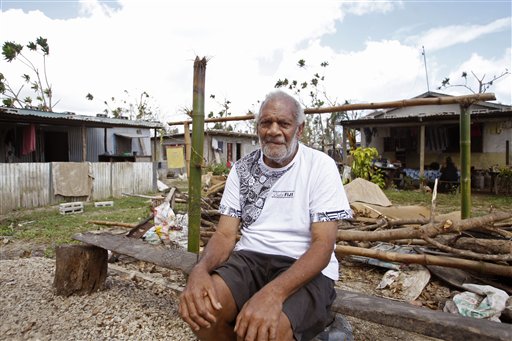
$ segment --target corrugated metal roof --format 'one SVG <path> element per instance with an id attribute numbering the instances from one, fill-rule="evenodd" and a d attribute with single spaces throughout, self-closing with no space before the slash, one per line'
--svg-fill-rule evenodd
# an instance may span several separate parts
<path id="1" fill-rule="evenodd" d="M 373 126 L 383 124 L 397 124 L 412 123 L 416 124 L 420 122 L 440 122 L 453 121 L 455 122 L 459 120 L 460 114 L 458 113 L 434 113 L 436 114 L 422 115 L 415 115 L 396 117 L 389 117 L 391 116 L 361 118 L 353 120 L 341 120 L 336 124 L 349 127 L 354 127 Z M 495 119 L 512 119 L 512 110 L 507 111 L 495 111 L 471 113 L 471 119 L 474 121 L 483 121 Z"/>
<path id="2" fill-rule="evenodd" d="M 114 135 L 130 138 L 149 138 L 152 136 L 148 135 L 145 135 L 133 133 L 117 132 L 115 132 Z"/>
<path id="3" fill-rule="evenodd" d="M 32 121 L 39 119 L 46 121 L 61 121 L 63 120 L 75 123 L 85 123 L 90 126 L 98 125 L 101 126 L 125 126 L 151 128 L 162 128 L 163 124 L 160 122 L 136 120 L 131 120 L 115 118 L 101 117 L 82 115 L 77 115 L 73 113 L 67 112 L 58 113 L 54 112 L 45 112 L 36 110 L 0 107 L 0 120 L 7 120 L 11 116 L 17 116 L 19 119 L 23 117 L 32 119 Z"/>

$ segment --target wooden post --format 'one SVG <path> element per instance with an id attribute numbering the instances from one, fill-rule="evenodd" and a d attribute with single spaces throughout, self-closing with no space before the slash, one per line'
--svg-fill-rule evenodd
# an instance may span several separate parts
<path id="1" fill-rule="evenodd" d="M 82 162 L 86 162 L 87 160 L 87 131 L 85 125 L 82 125 L 81 127 L 82 141 Z"/>
<path id="2" fill-rule="evenodd" d="M 190 131 L 190 127 L 188 122 L 187 122 L 185 123 L 184 124 L 184 131 L 185 151 L 186 169 L 187 175 L 187 179 L 190 179 L 190 164 L 191 144 Z"/>
<path id="3" fill-rule="evenodd" d="M 157 139 L 157 130 L 155 127 L 154 131 L 153 146 L 152 161 L 156 161 L 161 160 L 160 156 L 157 160 L 157 144 L 158 146 Z M 161 153 L 160 152 L 159 156 L 161 155 Z M 158 150 L 160 151 L 160 149 Z"/>
<path id="4" fill-rule="evenodd" d="M 510 164 L 510 141 L 508 140 L 506 140 L 505 150 L 506 152 L 505 162 L 506 166 L 509 166 Z"/>
<path id="5" fill-rule="evenodd" d="M 204 100 L 205 84 L 206 58 L 200 59 L 196 57 L 194 64 L 193 95 L 193 112 L 192 117 L 193 119 L 192 144 L 189 184 L 188 239 L 188 251 L 198 254 L 199 252 L 201 213 L 201 181 L 203 161 L 204 137 Z"/>
<path id="6" fill-rule="evenodd" d="M 56 290 L 56 295 L 69 296 L 73 294 L 89 294 L 103 288 L 107 273 L 107 259 L 108 257 L 107 250 L 95 246 L 87 245 L 64 245 L 56 248 L 56 264 L 55 275 L 53 284 Z"/>
<path id="7" fill-rule="evenodd" d="M 471 217 L 471 176 L 470 172 L 471 162 L 471 145 L 470 128 L 471 120 L 469 110 L 469 105 L 460 104 L 461 113 L 460 114 L 460 175 L 461 197 L 461 218 L 464 219 Z"/>
<path id="8" fill-rule="evenodd" d="M 419 173 L 420 179 L 424 179 L 420 182 L 420 189 L 421 187 L 422 189 L 425 184 L 424 168 L 425 156 L 425 126 L 423 123 L 420 127 L 420 158 Z"/>
<path id="9" fill-rule="evenodd" d="M 342 139 L 341 144 L 343 159 L 343 164 L 349 166 L 353 166 L 349 164 L 348 163 L 348 151 L 347 144 L 348 146 L 347 139 L 347 131 L 349 128 L 345 126 L 342 126 Z"/>

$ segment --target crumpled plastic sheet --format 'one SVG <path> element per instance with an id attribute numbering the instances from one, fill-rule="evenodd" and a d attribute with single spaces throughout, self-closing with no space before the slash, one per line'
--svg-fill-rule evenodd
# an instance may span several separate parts
<path id="1" fill-rule="evenodd" d="M 188 216 L 184 215 L 176 215 L 170 206 L 170 202 L 163 202 L 162 204 L 154 208 L 154 221 L 155 225 L 150 228 L 143 236 L 143 239 L 150 244 L 157 244 L 164 243 L 165 245 L 169 245 L 173 242 L 183 248 L 187 248 L 188 238 L 187 240 L 188 232 Z"/>
<path id="2" fill-rule="evenodd" d="M 452 300 L 448 302 L 443 310 L 452 313 L 457 313 L 463 316 L 484 319 L 488 319 L 497 322 L 501 322 L 499 318 L 502 312 L 506 308 L 506 303 L 509 297 L 507 293 L 500 289 L 488 285 L 466 284 L 462 286 L 468 290 L 454 296 Z"/>

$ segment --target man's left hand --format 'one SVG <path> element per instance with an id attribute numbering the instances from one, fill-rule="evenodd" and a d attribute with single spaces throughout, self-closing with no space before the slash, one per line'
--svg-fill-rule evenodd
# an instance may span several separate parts
<path id="1" fill-rule="evenodd" d="M 277 293 L 263 289 L 255 294 L 251 299 L 247 301 L 238 315 L 236 321 L 235 329 L 234 330 L 239 338 L 246 341 L 259 341 L 276 340 L 277 336 L 277 330 L 282 311 L 282 300 Z"/>

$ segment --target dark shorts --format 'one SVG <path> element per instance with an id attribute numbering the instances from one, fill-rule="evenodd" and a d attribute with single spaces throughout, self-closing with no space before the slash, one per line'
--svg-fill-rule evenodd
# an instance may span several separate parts
<path id="1" fill-rule="evenodd" d="M 265 285 L 287 269 L 294 263 L 295 259 L 284 256 L 271 255 L 242 250 L 233 252 L 228 260 L 214 271 L 222 277 L 231 291 L 239 311 L 248 300 Z M 320 274 L 284 301 L 283 311 L 287 316 L 291 323 L 296 341 L 310 340 L 323 330 L 332 320 L 330 308 L 336 296 L 333 280 Z"/>

